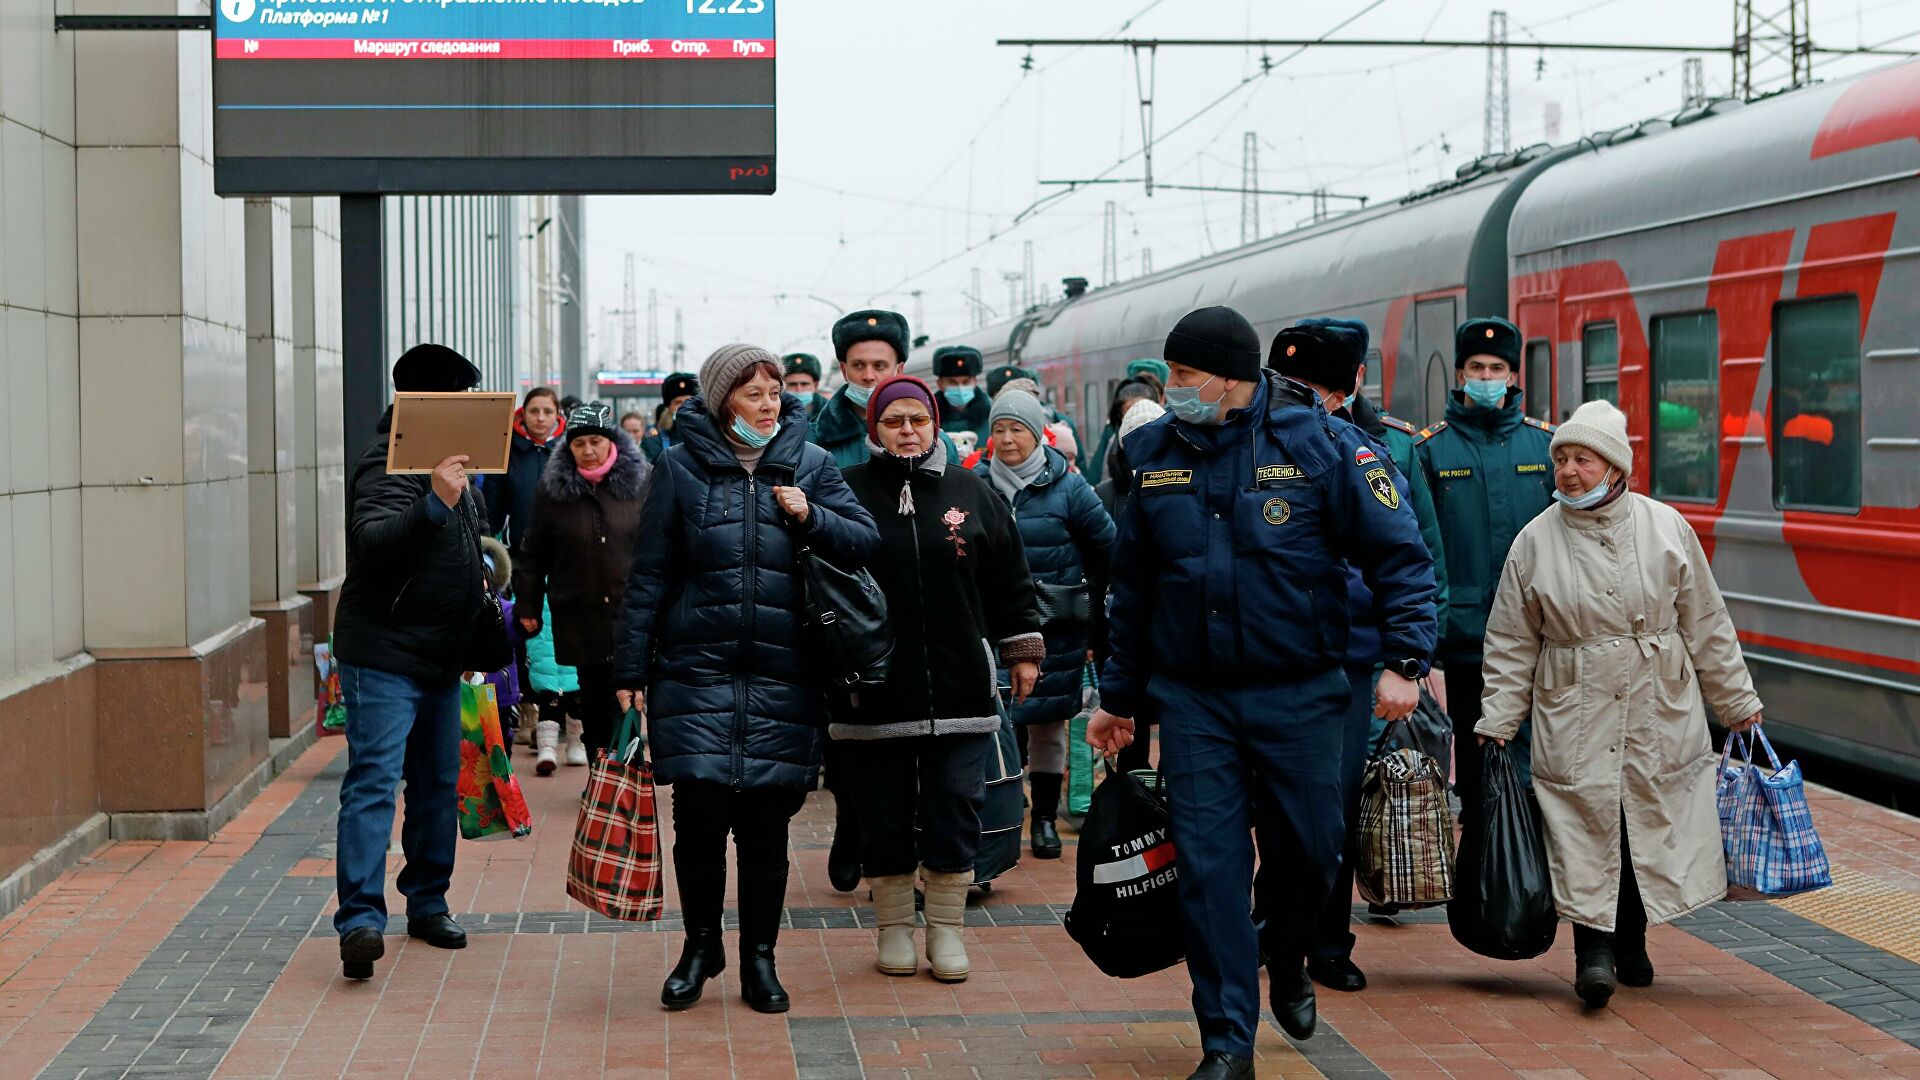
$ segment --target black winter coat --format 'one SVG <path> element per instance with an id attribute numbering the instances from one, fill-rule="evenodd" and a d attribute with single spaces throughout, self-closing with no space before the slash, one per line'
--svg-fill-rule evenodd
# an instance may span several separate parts
<path id="1" fill-rule="evenodd" d="M 615 624 L 620 616 L 639 527 L 642 499 L 653 467 L 624 430 L 613 433 L 617 454 L 612 470 L 596 485 L 579 475 L 570 441 L 555 448 L 538 488 L 531 525 L 514 560 L 514 588 L 518 610 L 533 616 L 542 611 L 543 600 L 551 605 L 552 636 L 556 662 L 568 666 L 605 666 L 614 662 Z"/>
<path id="2" fill-rule="evenodd" d="M 534 509 L 539 483 L 556 451 L 565 445 L 564 422 L 545 443 L 536 442 L 524 433 L 517 413 L 511 442 L 508 468 L 505 473 L 487 477 L 484 484 L 488 509 L 488 530 L 493 535 L 502 537 L 516 558 L 533 521 Z"/>
<path id="3" fill-rule="evenodd" d="M 334 622 L 334 655 L 342 662 L 417 678 L 437 680 L 458 678 L 463 669 L 467 636 L 482 599 L 484 571 L 479 545 L 487 515 L 484 502 L 471 487 L 442 523 L 433 520 L 426 500 L 435 499 L 428 474 L 388 474 L 386 465 L 391 406 L 378 423 L 377 434 L 354 463 L 347 489 L 347 569 Z"/>
<path id="4" fill-rule="evenodd" d="M 800 578 L 793 530 L 803 529 L 818 552 L 850 567 L 867 563 L 879 542 L 873 519 L 853 496 L 827 452 L 806 442 L 805 411 L 796 397 L 785 395 L 780 429 L 750 476 L 698 397 L 677 413 L 674 445 L 658 461 L 644 501 L 615 659 L 616 687 L 646 687 L 651 755 L 659 781 L 698 780 L 748 787 L 813 788 L 826 712 L 822 682 L 802 639 Z M 800 486 L 812 507 L 807 526 L 798 526 L 777 506 L 771 487 Z"/>
<path id="5" fill-rule="evenodd" d="M 1045 652 L 1031 574 L 1020 536 L 1004 501 L 973 473 L 947 463 L 944 442 L 916 468 L 904 460 L 879 454 L 847 471 L 847 483 L 878 522 L 881 548 L 868 566 L 887 598 L 895 642 L 886 685 L 877 693 L 866 693 L 854 708 L 837 711 L 831 733 L 834 739 L 876 739 L 998 731 L 1000 722 L 994 645 L 1005 663 L 1042 660 Z M 899 513 L 903 481 L 909 482 L 915 513 Z"/>
<path id="6" fill-rule="evenodd" d="M 1105 589 L 1116 531 L 1114 523 L 1085 477 L 1070 470 L 1068 459 L 1055 448 L 1042 446 L 1035 450 L 1045 454 L 1047 463 L 1040 476 L 1017 494 L 1010 505 L 1035 583 L 1048 586 L 1081 586 L 1087 590 L 1095 623 L 1103 622 Z M 1035 689 L 1026 701 L 1013 707 L 1012 718 L 1016 724 L 1052 723 L 1069 719 L 1079 711 L 1086 652 L 1095 633 L 1094 623 L 1057 622 L 1043 626 L 1046 654 Z M 983 460 L 973 471 L 991 488 L 991 463 Z"/>

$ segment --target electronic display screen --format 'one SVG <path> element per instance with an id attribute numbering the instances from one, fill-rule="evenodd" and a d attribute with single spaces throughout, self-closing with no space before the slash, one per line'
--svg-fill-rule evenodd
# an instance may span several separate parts
<path id="1" fill-rule="evenodd" d="M 490 193 L 772 193 L 776 150 L 774 0 L 217 0 L 213 58 L 215 184 L 222 195 Z"/>

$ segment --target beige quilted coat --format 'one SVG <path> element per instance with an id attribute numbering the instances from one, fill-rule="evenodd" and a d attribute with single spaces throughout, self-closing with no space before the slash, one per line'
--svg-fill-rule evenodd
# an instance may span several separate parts
<path id="1" fill-rule="evenodd" d="M 1608 932 L 1614 928 L 1620 883 L 1620 828 L 1627 827 L 1636 875 L 1650 924 L 1668 921 L 1724 896 L 1727 884 L 1715 800 L 1716 753 L 1711 746 L 1705 706 L 1724 723 L 1742 720 L 1761 710 L 1728 613 L 1694 529 L 1673 508 L 1632 491 L 1595 511 L 1575 511 L 1556 504 L 1532 520 L 1517 537 L 1502 573 L 1486 632 L 1482 734 L 1508 739 L 1531 714 L 1533 778 L 1546 830 L 1555 902 L 1563 917 Z"/>

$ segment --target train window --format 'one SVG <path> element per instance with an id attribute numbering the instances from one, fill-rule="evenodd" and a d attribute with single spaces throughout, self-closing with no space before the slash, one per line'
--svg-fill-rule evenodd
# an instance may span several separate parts
<path id="1" fill-rule="evenodd" d="M 1364 368 L 1364 378 L 1361 391 L 1364 396 L 1384 409 L 1386 405 L 1381 392 L 1384 367 L 1381 350 L 1374 348 L 1368 350 L 1363 358 Z"/>
<path id="2" fill-rule="evenodd" d="M 1654 389 L 1651 471 L 1653 493 L 1656 497 L 1711 501 L 1717 496 L 1719 431 L 1717 381 L 1717 319 L 1713 311 L 1656 317 L 1652 321 L 1652 374 Z"/>
<path id="3" fill-rule="evenodd" d="M 1775 506 L 1851 512 L 1860 508 L 1861 442 L 1861 398 L 1858 299 L 1848 295 L 1776 305 L 1774 316 L 1775 347 L 1771 411 Z"/>
<path id="4" fill-rule="evenodd" d="M 1524 360 L 1523 391 L 1524 413 L 1537 419 L 1550 420 L 1552 392 L 1552 352 L 1550 342 L 1544 339 L 1536 339 L 1527 343 Z"/>
<path id="5" fill-rule="evenodd" d="M 1618 383 L 1619 352 L 1617 326 L 1611 322 L 1586 325 L 1583 331 L 1582 367 L 1583 387 L 1582 401 L 1605 400 L 1618 406 L 1619 402 Z"/>

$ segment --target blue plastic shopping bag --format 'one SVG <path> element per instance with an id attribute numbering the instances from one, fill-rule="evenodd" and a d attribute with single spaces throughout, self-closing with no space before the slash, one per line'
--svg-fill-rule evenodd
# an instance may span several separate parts
<path id="1" fill-rule="evenodd" d="M 1761 728 L 1754 728 L 1750 737 L 1729 734 L 1724 747 L 1718 779 L 1717 798 L 1730 890 L 1745 890 L 1771 897 L 1792 895 L 1831 886 L 1830 864 L 1813 824 L 1798 761 L 1782 765 Z M 1754 740 L 1763 748 L 1772 768 L 1771 775 L 1756 767 L 1751 759 Z M 1745 760 L 1734 762 L 1731 755 L 1738 741 Z"/>

